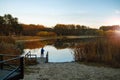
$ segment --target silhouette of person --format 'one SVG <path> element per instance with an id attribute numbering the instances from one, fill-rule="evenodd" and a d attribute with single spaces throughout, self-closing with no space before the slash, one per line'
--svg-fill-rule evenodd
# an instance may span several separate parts
<path id="1" fill-rule="evenodd" d="M 44 50 L 42 46 L 41 51 L 41 57 L 44 57 Z"/>

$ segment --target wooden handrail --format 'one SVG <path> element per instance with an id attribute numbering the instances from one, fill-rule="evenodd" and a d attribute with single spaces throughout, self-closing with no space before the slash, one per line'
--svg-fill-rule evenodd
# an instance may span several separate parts
<path id="1" fill-rule="evenodd" d="M 0 61 L 0 63 L 3 63 L 14 60 L 21 58 L 19 57 L 15 57 L 17 58 L 7 59 L 9 60 Z"/>
<path id="2" fill-rule="evenodd" d="M 25 53 L 25 57 L 28 58 L 29 58 L 29 55 L 31 59 L 31 56 L 35 56 L 36 59 L 37 57 L 37 55 L 35 54 L 31 54 L 30 50 L 26 55 Z"/>
<path id="3" fill-rule="evenodd" d="M 7 80 L 9 76 L 13 74 L 15 71 L 19 70 L 19 67 L 17 67 L 17 68 L 13 70 L 5 76 L 3 76 L 5 77 L 1 79 L 3 80 Z"/>
<path id="4" fill-rule="evenodd" d="M 37 55 L 35 54 L 31 54 L 30 50 L 29 53 L 28 51 L 25 55 L 25 63 L 26 65 L 29 64 L 33 64 L 29 61 L 35 60 L 36 63 L 37 61 Z"/>
<path id="5" fill-rule="evenodd" d="M 0 56 L 6 56 L 13 57 L 17 57 L 19 55 L 14 55 L 4 54 L 0 54 Z"/>
<path id="6" fill-rule="evenodd" d="M 8 55 L 3 55 L 3 54 L 0 54 L 0 69 L 3 70 L 3 65 L 8 62 L 10 61 L 17 60 L 17 59 L 20 59 L 20 63 L 18 67 L 16 67 L 12 71 L 10 71 L 10 73 L 8 73 L 7 75 L 5 75 L 5 77 L 3 78 L 3 80 L 9 79 L 9 76 L 11 76 L 13 73 L 15 73 L 16 71 L 19 72 L 19 74 L 20 76 L 19 76 L 19 79 L 23 79 L 24 76 L 24 62 L 23 61 L 24 61 L 24 57 L 20 57 L 20 56 L 6 60 L 3 60 L 3 58 L 4 56 L 8 56 Z M 9 55 L 10 56 L 10 55 Z M 12 56 L 13 56 L 13 55 Z"/>
<path id="7" fill-rule="evenodd" d="M 30 54 L 31 54 L 30 50 L 29 53 L 28 51 L 26 55 L 25 53 L 25 57 L 29 55 Z"/>

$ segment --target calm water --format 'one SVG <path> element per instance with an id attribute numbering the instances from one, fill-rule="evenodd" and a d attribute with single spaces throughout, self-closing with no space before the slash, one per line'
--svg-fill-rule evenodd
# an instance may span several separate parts
<path id="1" fill-rule="evenodd" d="M 45 40 L 40 43 L 44 46 L 41 47 L 44 47 L 45 52 L 44 53 L 44 57 L 48 51 L 49 55 L 49 62 L 69 62 L 74 61 L 74 47 L 84 42 L 88 41 L 88 39 L 82 39 L 84 38 L 80 39 L 82 38 L 79 38 L 75 39 L 63 39 L 49 40 Z M 32 54 L 36 54 L 38 58 L 39 56 L 40 58 L 40 52 L 41 48 L 36 48 L 36 47 L 32 49 L 26 48 L 28 49 L 24 49 L 24 55 L 29 51 L 31 51 Z M 35 44 L 36 42 L 33 43 L 33 42 L 30 44 Z"/>
<path id="2" fill-rule="evenodd" d="M 72 49 L 66 48 L 62 49 L 58 49 L 55 47 L 51 45 L 46 45 L 44 48 L 45 52 L 44 53 L 44 57 L 45 57 L 47 52 L 49 52 L 49 62 L 69 62 L 74 61 L 74 58 Z M 41 48 L 38 48 L 34 49 L 26 49 L 24 50 L 26 54 L 28 51 L 31 51 L 32 54 L 36 54 L 38 58 L 39 56 L 40 58 L 40 52 Z"/>

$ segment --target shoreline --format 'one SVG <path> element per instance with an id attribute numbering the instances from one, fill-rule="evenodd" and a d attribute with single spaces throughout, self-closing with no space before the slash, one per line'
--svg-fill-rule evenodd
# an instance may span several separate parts
<path id="1" fill-rule="evenodd" d="M 67 38 L 71 39 L 76 38 L 90 38 L 101 37 L 99 36 L 92 36 L 86 35 L 88 36 L 59 36 L 51 37 L 47 37 L 33 36 L 16 36 L 18 37 L 14 36 L 11 38 L 15 39 L 16 42 L 21 42 L 34 41 L 46 40 L 53 39 L 63 39 Z"/>
<path id="2" fill-rule="evenodd" d="M 30 66 L 26 66 L 25 71 L 25 75 L 23 80 L 119 80 L 120 78 L 120 69 L 117 69 L 102 67 L 89 66 L 82 64 L 81 64 L 74 62 L 66 62 L 64 63 L 49 63 L 34 65 Z"/>

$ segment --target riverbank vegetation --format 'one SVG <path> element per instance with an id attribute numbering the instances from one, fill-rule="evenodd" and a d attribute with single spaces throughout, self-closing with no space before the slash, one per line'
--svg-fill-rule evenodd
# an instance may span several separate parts
<path id="1" fill-rule="evenodd" d="M 23 49 L 24 49 L 22 44 L 20 43 L 16 43 L 14 39 L 8 36 L 1 36 L 0 39 L 0 54 L 14 55 L 17 55 L 15 56 L 20 55 L 21 55 L 23 51 Z"/>
<path id="2" fill-rule="evenodd" d="M 22 24 L 18 22 L 18 18 L 14 17 L 13 16 L 9 14 L 5 14 L 4 16 L 0 16 L 0 53 L 3 54 L 8 54 L 12 53 L 12 55 L 19 55 L 24 52 L 23 51 L 24 48 L 22 42 L 18 43 L 17 40 L 25 40 L 29 41 L 35 39 L 35 40 L 39 40 L 44 37 L 45 38 L 47 39 L 49 37 L 56 38 L 60 37 L 64 39 L 67 38 L 62 36 L 96 36 L 103 37 L 101 40 L 100 38 L 95 41 L 90 41 L 86 43 L 80 43 L 80 45 L 77 45 L 75 49 L 75 59 L 79 61 L 96 62 L 102 63 L 101 62 L 109 64 L 113 66 L 115 66 L 120 67 L 120 26 L 118 25 L 104 26 L 100 26 L 99 29 L 91 28 L 88 26 L 82 25 L 76 24 L 78 25 L 72 24 L 57 24 L 51 28 L 49 28 L 43 25 L 27 24 Z M 36 46 L 41 47 L 42 47 L 46 44 L 51 44 L 52 42 L 52 41 L 47 43 L 47 42 L 39 42 L 30 41 L 32 42 L 27 42 L 24 44 L 25 48 L 35 48 Z M 60 47 L 61 41 L 58 40 L 59 43 L 55 45 Z M 66 47 L 67 43 L 66 45 L 63 45 Z"/>
<path id="3" fill-rule="evenodd" d="M 100 63 L 104 64 L 102 63 L 109 65 L 113 67 L 120 67 L 120 38 L 112 37 L 108 38 L 110 39 L 106 38 L 99 38 L 94 41 L 95 42 L 90 42 L 77 46 L 76 45 L 75 51 L 75 55 L 74 53 L 76 61 L 85 62 L 91 62 Z"/>

